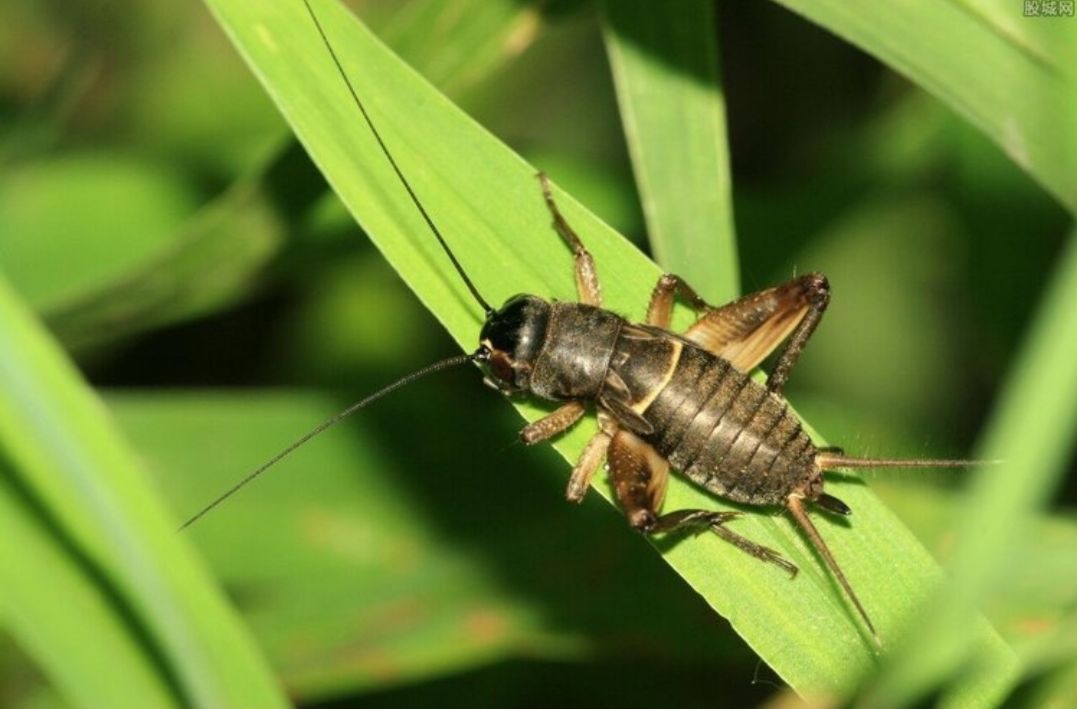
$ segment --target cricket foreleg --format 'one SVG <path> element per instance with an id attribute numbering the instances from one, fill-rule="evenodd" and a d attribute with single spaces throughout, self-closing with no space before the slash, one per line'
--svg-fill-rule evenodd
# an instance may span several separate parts
<path id="1" fill-rule="evenodd" d="M 566 430 L 579 421 L 585 413 L 585 406 L 578 402 L 570 402 L 560 407 L 546 416 L 525 426 L 520 433 L 520 438 L 525 444 L 530 445 L 544 441 Z"/>
<path id="2" fill-rule="evenodd" d="M 593 258 L 576 233 L 569 225 L 561 213 L 554 199 L 549 181 L 544 171 L 537 174 L 546 204 L 553 218 L 553 226 L 574 252 L 575 274 L 578 296 L 581 303 L 600 307 L 602 303 L 601 290 Z"/>
<path id="3" fill-rule="evenodd" d="M 797 567 L 783 558 L 778 552 L 753 542 L 727 529 L 725 524 L 740 514 L 736 512 L 722 512 L 702 510 L 680 510 L 658 516 L 668 477 L 669 464 L 656 453 L 651 446 L 630 432 L 620 430 L 612 439 L 608 455 L 611 479 L 617 499 L 632 526 L 647 534 L 661 534 L 687 528 L 708 529 L 752 556 L 776 565 L 793 575 L 797 574 Z"/>

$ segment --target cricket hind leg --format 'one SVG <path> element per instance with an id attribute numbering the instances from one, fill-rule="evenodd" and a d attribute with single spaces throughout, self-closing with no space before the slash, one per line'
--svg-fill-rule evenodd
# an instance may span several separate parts
<path id="1" fill-rule="evenodd" d="M 669 328 L 675 300 L 679 297 L 688 303 L 699 315 L 698 319 L 685 333 L 685 337 L 698 346 L 728 361 L 739 370 L 747 374 L 783 343 L 787 342 L 767 382 L 769 391 L 780 394 L 791 370 L 808 340 L 820 321 L 829 301 L 829 284 L 822 274 L 812 273 L 772 288 L 746 295 L 720 307 L 710 306 L 681 278 L 673 274 L 663 274 L 653 291 L 647 313 L 647 323 L 665 329 Z"/>
<path id="2" fill-rule="evenodd" d="M 808 310 L 792 332 L 767 380 L 767 389 L 773 393 L 780 394 L 795 363 L 820 322 L 830 300 L 830 292 L 828 280 L 821 274 L 812 273 L 794 281 L 803 285 L 805 299 L 808 305 Z"/>
<path id="3" fill-rule="evenodd" d="M 698 509 L 684 509 L 662 515 L 656 519 L 653 527 L 646 531 L 650 534 L 668 533 L 684 529 L 691 530 L 709 529 L 720 537 L 753 557 L 778 566 L 794 577 L 798 574 L 798 567 L 784 558 L 780 553 L 732 531 L 724 525 L 742 514 L 734 511 L 720 512 Z"/>
<path id="4" fill-rule="evenodd" d="M 579 237 L 561 213 L 555 201 L 547 175 L 542 171 L 536 174 L 541 186 L 545 202 L 553 220 L 553 226 L 573 251 L 577 292 L 581 303 L 601 307 L 602 303 L 601 289 L 593 257 L 583 244 Z"/>
<path id="5" fill-rule="evenodd" d="M 881 644 L 875 627 L 868 614 L 825 541 L 811 520 L 804 506 L 804 499 L 802 493 L 793 493 L 787 497 L 786 507 L 792 518 L 800 528 L 824 562 L 837 582 L 848 598 L 870 632 L 877 647 Z M 838 502 L 844 507 L 844 503 Z"/>
<path id="6" fill-rule="evenodd" d="M 651 446 L 630 432 L 621 430 L 612 437 L 608 454 L 611 479 L 618 502 L 624 511 L 631 526 L 649 535 L 662 534 L 682 530 L 701 530 L 708 529 L 748 554 L 778 566 L 794 577 L 798 571 L 797 567 L 772 549 L 756 543 L 728 529 L 725 524 L 739 516 L 740 512 L 693 509 L 678 510 L 662 515 L 658 514 L 664 494 L 669 472 L 669 464 L 657 454 Z"/>

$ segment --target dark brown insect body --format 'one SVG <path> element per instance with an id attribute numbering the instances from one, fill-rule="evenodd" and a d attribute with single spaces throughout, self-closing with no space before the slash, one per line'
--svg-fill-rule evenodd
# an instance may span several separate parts
<path id="1" fill-rule="evenodd" d="M 820 472 L 815 464 L 817 450 L 784 400 L 728 361 L 685 338 L 658 327 L 632 324 L 610 311 L 577 303 L 548 303 L 533 296 L 517 296 L 502 311 L 513 322 L 523 318 L 519 331 L 525 331 L 506 376 L 502 356 L 491 356 L 491 366 L 502 381 L 501 388 L 519 390 L 549 400 L 591 401 L 697 484 L 722 497 L 749 505 L 782 505 L 792 489 L 817 489 Z M 490 351 L 502 351 L 511 344 L 511 339 L 497 344 L 484 332 Z M 825 280 L 814 275 L 809 280 L 825 293 Z M 507 317 L 501 315 L 488 330 L 503 328 Z"/>
<path id="2" fill-rule="evenodd" d="M 670 361 L 669 374 L 661 373 L 659 381 L 653 381 L 656 371 L 647 372 L 630 360 L 641 356 L 641 345 L 655 349 L 656 337 L 649 341 L 631 342 L 620 353 L 627 361 L 610 372 L 624 380 L 629 390 L 642 392 L 633 398 L 633 407 L 652 430 L 638 432 L 663 457 L 693 481 L 716 494 L 739 503 L 755 505 L 781 505 L 792 489 L 807 489 L 819 473 L 815 465 L 815 447 L 783 400 L 724 360 L 696 347 L 667 338 L 660 345 Z"/>
<path id="3" fill-rule="evenodd" d="M 660 513 L 670 468 L 674 468 L 711 493 L 743 505 L 785 507 L 812 542 L 874 635 L 874 627 L 805 509 L 806 502 L 838 515 L 851 513 L 843 502 L 823 492 L 825 470 L 837 467 L 897 466 L 908 467 L 965 465 L 967 461 L 883 460 L 846 457 L 839 449 L 817 448 L 781 395 L 787 377 L 829 303 L 829 284 L 821 274 L 810 274 L 717 308 L 708 305 L 676 275 L 665 274 L 654 289 L 644 324 L 634 324 L 603 308 L 593 259 L 558 210 L 545 176 L 539 175 L 555 227 L 574 252 L 579 303 L 551 303 L 534 295 L 517 295 L 498 310 L 487 313 L 476 358 L 490 369 L 487 383 L 507 393 L 524 393 L 566 404 L 522 430 L 521 437 L 529 445 L 550 438 L 577 423 L 590 403 L 598 409 L 600 430 L 587 445 L 573 471 L 566 496 L 572 501 L 581 500 L 603 459 L 607 460 L 615 494 L 631 525 L 645 533 L 663 533 L 686 527 L 706 527 L 745 551 L 795 574 L 798 569 L 776 552 L 738 535 L 725 525 L 739 513 L 690 509 Z M 674 298 L 680 296 L 700 315 L 683 335 L 669 330 Z M 784 347 L 764 385 L 749 374 L 784 342 Z"/>
<path id="4" fill-rule="evenodd" d="M 798 569 L 776 552 L 743 537 L 726 527 L 739 513 L 694 509 L 660 512 L 671 466 L 716 496 L 749 506 L 784 506 L 811 541 L 874 636 L 875 632 L 864 608 L 808 516 L 806 502 L 838 515 L 851 513 L 843 502 L 823 492 L 823 471 L 837 467 L 918 467 L 967 465 L 970 461 L 884 460 L 846 457 L 839 449 L 817 448 L 781 396 L 788 375 L 828 305 L 830 294 L 826 278 L 814 273 L 714 308 L 706 303 L 678 276 L 662 275 L 652 294 L 644 324 L 635 324 L 603 308 L 594 260 L 558 210 L 545 175 L 538 175 L 555 228 L 573 251 L 579 303 L 550 302 L 534 295 L 513 296 L 499 309 L 490 308 L 466 274 L 386 147 L 323 33 L 323 39 L 368 126 L 415 205 L 485 315 L 478 351 L 433 364 L 367 397 L 311 431 L 217 498 L 184 524 L 189 525 L 303 443 L 351 413 L 421 376 L 472 360 L 488 369 L 487 383 L 508 394 L 522 393 L 565 404 L 522 430 L 521 437 L 528 445 L 553 437 L 579 422 L 589 404 L 598 410 L 599 431 L 584 448 L 569 480 L 567 498 L 581 501 L 596 470 L 607 460 L 615 494 L 632 527 L 654 535 L 688 527 L 708 529 L 750 554 L 795 574 Z M 682 334 L 669 330 L 674 301 L 678 296 L 694 308 L 699 319 Z M 784 342 L 784 346 L 764 385 L 749 374 Z M 319 20 L 307 1 L 312 21 L 322 33 Z"/>

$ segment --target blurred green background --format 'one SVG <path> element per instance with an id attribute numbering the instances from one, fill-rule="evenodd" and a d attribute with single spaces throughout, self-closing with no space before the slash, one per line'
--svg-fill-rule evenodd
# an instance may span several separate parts
<path id="1" fill-rule="evenodd" d="M 412 369 L 459 351 L 342 209 L 205 7 L 189 3 L 8 0 L 0 30 L 0 270 L 101 396 L 177 521 L 301 433 L 345 404 Z M 622 521 L 618 512 L 593 495 L 577 510 L 561 500 L 568 469 L 551 450 L 518 445 L 519 417 L 468 370 L 413 385 L 319 439 L 195 527 L 189 535 L 236 607 L 290 698 L 303 706 L 491 705 L 524 707 L 561 704 L 796 706 L 779 679 Z M 725 95 L 742 291 L 756 290 L 813 269 L 830 276 L 834 302 L 788 386 L 787 396 L 827 439 L 866 456 L 965 456 L 971 451 L 1025 338 L 1073 220 L 1062 204 L 952 110 L 873 58 L 776 3 L 724 2 L 718 8 L 717 37 Z M 481 123 L 644 249 L 646 237 L 596 8 L 586 3 L 384 1 L 351 6 L 390 45 Z M 1010 701 L 1021 707 L 1065 699 L 1076 684 L 1072 652 L 1037 663 L 1040 639 L 1077 626 L 1076 478 L 1070 474 L 1036 523 L 1036 540 L 984 611 L 1032 670 Z M 941 561 L 948 559 L 962 473 L 865 473 L 871 485 Z M 0 705 L 20 708 L 85 705 L 23 641 L 24 610 L 8 598 L 0 627 Z M 17 454 L 0 457 L 6 487 L 18 489 Z"/>

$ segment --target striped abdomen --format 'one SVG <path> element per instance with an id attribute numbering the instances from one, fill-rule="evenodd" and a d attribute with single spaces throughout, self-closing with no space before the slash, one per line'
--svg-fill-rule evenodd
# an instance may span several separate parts
<path id="1" fill-rule="evenodd" d="M 640 435 L 674 466 L 695 482 L 720 496 L 737 502 L 760 505 L 785 504 L 787 495 L 813 476 L 816 448 L 784 401 L 721 358 L 678 339 L 639 329 L 636 337 L 627 330 L 611 363 L 611 371 L 627 387 L 629 406 L 652 430 Z"/>

